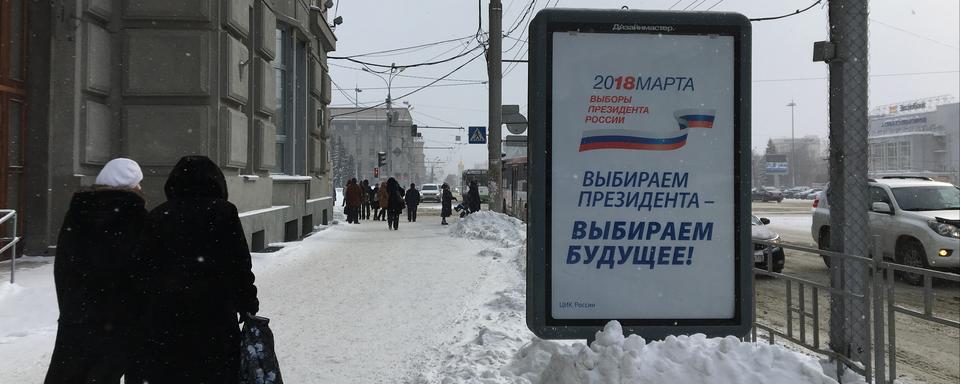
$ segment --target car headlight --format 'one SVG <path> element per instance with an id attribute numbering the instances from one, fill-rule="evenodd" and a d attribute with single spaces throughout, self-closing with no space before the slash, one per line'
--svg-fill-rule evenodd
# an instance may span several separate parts
<path id="1" fill-rule="evenodd" d="M 779 234 L 778 235 L 769 241 L 774 244 L 779 245 L 781 241 L 781 238 Z"/>
<path id="2" fill-rule="evenodd" d="M 960 239 L 960 228 L 951 224 L 934 221 L 929 221 L 928 224 L 934 231 L 943 236 L 949 237 L 956 238 Z"/>

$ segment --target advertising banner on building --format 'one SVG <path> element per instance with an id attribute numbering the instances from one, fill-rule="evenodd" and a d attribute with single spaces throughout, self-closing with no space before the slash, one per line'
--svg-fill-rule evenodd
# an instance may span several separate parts
<path id="1" fill-rule="evenodd" d="M 779 174 L 783 175 L 789 173 L 789 168 L 787 156 L 786 154 L 765 154 L 765 170 L 766 174 Z"/>
<path id="2" fill-rule="evenodd" d="M 750 272 L 749 169 L 749 51 L 749 24 L 741 15 L 619 11 L 555 10 L 542 12 L 535 18 L 531 43 L 531 175 L 544 174 L 543 183 L 533 180 L 530 196 L 544 196 L 532 209 L 528 253 L 528 324 L 537 335 L 560 338 L 586 336 L 613 318 L 644 336 L 653 338 L 676 333 L 742 334 L 749 323 Z"/>

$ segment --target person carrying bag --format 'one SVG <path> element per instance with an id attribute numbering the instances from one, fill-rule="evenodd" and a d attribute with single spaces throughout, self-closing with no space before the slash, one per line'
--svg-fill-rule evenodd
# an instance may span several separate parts
<path id="1" fill-rule="evenodd" d="M 240 384 L 279 384 L 283 383 L 274 347 L 274 336 L 268 325 L 268 318 L 247 314 L 243 323 L 239 381 Z"/>

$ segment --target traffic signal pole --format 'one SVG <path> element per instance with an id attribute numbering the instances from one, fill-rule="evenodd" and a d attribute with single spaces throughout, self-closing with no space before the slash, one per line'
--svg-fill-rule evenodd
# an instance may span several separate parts
<path id="1" fill-rule="evenodd" d="M 501 180 L 501 119 L 502 65 L 501 61 L 502 31 L 501 21 L 502 15 L 502 4 L 500 0 L 491 0 L 489 6 L 489 33 L 487 55 L 489 88 L 488 141 L 488 185 L 490 198 L 489 207 L 490 211 L 501 211 L 501 203 L 502 199 L 499 184 Z"/>

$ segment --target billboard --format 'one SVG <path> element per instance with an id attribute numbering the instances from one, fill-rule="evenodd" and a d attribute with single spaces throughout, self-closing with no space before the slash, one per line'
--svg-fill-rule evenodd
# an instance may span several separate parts
<path id="1" fill-rule="evenodd" d="M 536 15 L 531 32 L 530 79 L 530 194 L 544 198 L 532 200 L 528 242 L 527 324 L 536 335 L 547 338 L 588 338 L 609 320 L 618 319 L 628 331 L 652 339 L 674 334 L 699 332 L 711 335 L 745 334 L 749 326 L 751 275 L 749 201 L 749 22 L 741 15 L 726 13 L 694 14 L 673 12 L 569 10 L 545 10 Z"/>
<path id="2" fill-rule="evenodd" d="M 768 174 L 781 174 L 781 175 L 789 173 L 788 159 L 786 154 L 765 154 L 765 173 Z"/>

